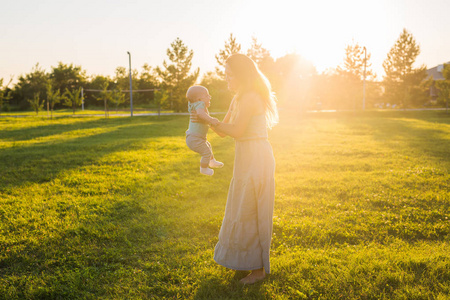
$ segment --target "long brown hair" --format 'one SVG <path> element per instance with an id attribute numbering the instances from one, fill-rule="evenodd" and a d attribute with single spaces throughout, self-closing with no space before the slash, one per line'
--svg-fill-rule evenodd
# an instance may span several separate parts
<path id="1" fill-rule="evenodd" d="M 259 94 L 264 103 L 267 126 L 271 129 L 278 121 L 278 111 L 276 105 L 276 98 L 273 92 L 272 92 L 270 83 L 266 77 L 259 69 L 254 61 L 244 54 L 236 53 L 227 58 L 226 62 L 239 84 L 239 90 L 236 96 L 238 101 L 240 94 L 251 91 Z"/>

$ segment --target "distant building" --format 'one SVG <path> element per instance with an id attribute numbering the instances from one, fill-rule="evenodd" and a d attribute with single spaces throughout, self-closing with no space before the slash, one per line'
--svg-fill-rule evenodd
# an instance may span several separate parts
<path id="1" fill-rule="evenodd" d="M 442 64 L 439 65 L 433 68 L 427 70 L 427 74 L 430 76 L 428 77 L 432 77 L 434 81 L 440 80 L 444 80 L 445 79 L 442 72 L 445 64 L 450 64 L 450 60 L 449 62 Z"/>
<path id="2" fill-rule="evenodd" d="M 433 84 L 430 89 L 430 93 L 431 101 L 435 102 L 437 98 L 438 94 L 438 89 L 435 87 L 434 82 L 436 81 L 445 80 L 445 79 L 442 72 L 444 68 L 444 65 L 450 64 L 450 60 L 449 62 L 442 64 L 427 70 L 428 77 L 431 77 L 433 80 Z"/>

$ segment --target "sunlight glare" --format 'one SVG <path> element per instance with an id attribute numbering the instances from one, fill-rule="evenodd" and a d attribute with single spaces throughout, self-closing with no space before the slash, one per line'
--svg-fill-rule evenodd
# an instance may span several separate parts
<path id="1" fill-rule="evenodd" d="M 242 3 L 236 17 L 236 21 L 233 28 L 241 41 L 250 41 L 252 36 L 257 37 L 264 47 L 270 50 L 273 57 L 280 57 L 288 53 L 296 52 L 314 64 L 319 71 L 323 71 L 327 68 L 334 68 L 343 61 L 346 45 L 355 43 L 379 50 L 379 46 L 383 40 L 383 35 L 387 34 L 393 24 L 381 19 L 375 19 L 372 13 L 376 12 L 377 17 L 386 16 L 386 1 L 370 2 L 363 2 L 354 0 L 334 1 L 330 0 L 312 1 L 298 1 L 282 0 L 275 2 L 267 0 L 258 1 L 252 0 Z M 243 44 L 243 48 L 248 48 L 251 43 Z"/>

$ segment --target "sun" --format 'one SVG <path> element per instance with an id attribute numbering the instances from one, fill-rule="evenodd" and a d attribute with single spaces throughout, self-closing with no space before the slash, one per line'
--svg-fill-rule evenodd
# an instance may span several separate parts
<path id="1" fill-rule="evenodd" d="M 232 29 L 241 40 L 248 40 L 248 46 L 253 35 L 271 52 L 273 57 L 280 57 L 288 53 L 295 52 L 314 64 L 319 72 L 329 68 L 333 68 L 342 63 L 347 45 L 354 43 L 358 43 L 363 46 L 380 47 L 380 42 L 375 42 L 381 34 L 389 30 L 389 24 L 377 22 L 372 13 L 376 12 L 378 16 L 383 15 L 384 6 L 383 2 L 366 2 L 370 5 L 361 5 L 360 1 L 353 0 L 335 1 L 330 0 L 314 1 L 299 1 L 285 0 L 273 1 L 263 0 L 257 1 L 252 0 L 243 2 L 236 14 Z"/>

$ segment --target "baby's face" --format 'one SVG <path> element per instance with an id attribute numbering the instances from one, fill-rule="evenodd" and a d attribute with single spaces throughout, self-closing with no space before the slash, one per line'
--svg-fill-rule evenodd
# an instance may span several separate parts
<path id="1" fill-rule="evenodd" d="M 210 105 L 211 96 L 210 95 L 208 92 L 209 91 L 204 91 L 206 92 L 202 93 L 199 100 L 204 102 L 206 107 L 208 108 Z"/>

